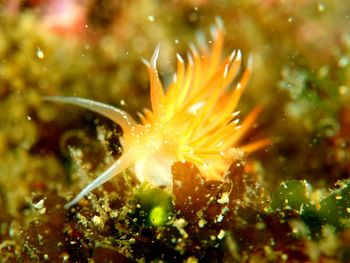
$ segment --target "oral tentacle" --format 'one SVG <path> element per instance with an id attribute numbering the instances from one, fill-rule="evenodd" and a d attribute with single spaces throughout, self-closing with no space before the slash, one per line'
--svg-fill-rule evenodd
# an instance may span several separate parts
<path id="1" fill-rule="evenodd" d="M 113 177 L 119 174 L 130 167 L 134 162 L 136 160 L 129 158 L 131 157 L 127 154 L 123 154 L 118 160 L 113 163 L 110 167 L 94 180 L 89 184 L 77 195 L 69 202 L 63 207 L 67 209 L 78 202 L 85 196 L 90 192 L 103 184 L 109 180 Z"/>
<path id="2" fill-rule="evenodd" d="M 117 124 L 120 125 L 124 132 L 127 132 L 137 125 L 133 118 L 126 112 L 115 107 L 99 102 L 91 100 L 78 97 L 54 96 L 43 97 L 44 100 L 74 105 L 87 109 L 100 114 L 108 118 Z"/>

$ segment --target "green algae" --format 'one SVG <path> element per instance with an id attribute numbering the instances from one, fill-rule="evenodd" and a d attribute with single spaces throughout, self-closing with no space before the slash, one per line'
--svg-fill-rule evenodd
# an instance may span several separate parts
<path id="1" fill-rule="evenodd" d="M 143 184 L 134 195 L 137 203 L 138 203 L 139 207 L 137 214 L 142 214 L 142 218 L 143 217 L 147 218 L 146 223 L 152 226 L 158 227 L 163 225 L 171 218 L 171 214 L 173 210 L 172 205 L 172 200 L 171 195 L 163 190 L 156 188 L 150 188 Z"/>

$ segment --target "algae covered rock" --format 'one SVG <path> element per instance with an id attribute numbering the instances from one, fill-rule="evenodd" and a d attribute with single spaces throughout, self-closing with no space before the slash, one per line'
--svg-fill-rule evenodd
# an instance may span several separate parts
<path id="1" fill-rule="evenodd" d="M 341 0 L 329 1 L 211 1 L 190 0 L 168 1 L 11 1 L 0 3 L 0 262 L 7 262 L 317 262 L 348 262 L 350 258 L 350 194 L 349 189 L 350 159 L 349 18 L 350 3 Z M 234 47 L 253 58 L 252 75 L 239 106 L 242 117 L 257 105 L 261 105 L 262 113 L 242 142 L 245 146 L 261 138 L 266 138 L 272 143 L 258 152 L 238 159 L 233 162 L 220 181 L 204 180 L 196 166 L 189 162 L 175 162 L 172 166 L 173 186 L 171 190 L 146 184 L 139 184 L 132 170 L 126 171 L 92 192 L 68 210 L 63 207 L 77 193 L 123 153 L 123 131 L 119 126 L 96 114 L 73 108 L 44 102 L 41 97 L 54 95 L 77 96 L 104 102 L 128 111 L 134 117 L 150 104 L 147 72 L 140 58 L 149 58 L 157 45 L 161 44 L 158 74 L 165 86 L 170 83 L 177 62 L 176 51 L 187 61 L 188 45 L 198 40 L 202 49 L 210 48 L 214 43 L 204 36 L 218 15 L 225 26 L 226 42 L 222 52 L 228 57 Z M 242 61 L 243 69 L 249 60 L 244 56 Z M 239 70 L 237 81 L 243 72 Z"/>

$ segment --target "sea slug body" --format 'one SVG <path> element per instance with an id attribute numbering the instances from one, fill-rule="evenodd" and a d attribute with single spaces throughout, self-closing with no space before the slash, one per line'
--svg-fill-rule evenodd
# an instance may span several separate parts
<path id="1" fill-rule="evenodd" d="M 123 130 L 123 154 L 109 168 L 88 185 L 72 200 L 64 206 L 68 208 L 75 204 L 88 193 L 128 168 L 134 168 L 136 178 L 141 182 L 146 181 L 154 185 L 172 188 L 173 181 L 171 167 L 175 161 L 190 162 L 196 165 L 204 179 L 211 180 L 222 180 L 225 172 L 233 162 L 244 153 L 249 153 L 267 144 L 266 140 L 257 141 L 247 145 L 239 146 L 239 142 L 253 124 L 259 113 L 260 107 L 255 108 L 240 125 L 235 111 L 243 90 L 247 84 L 251 71 L 252 62 L 250 57 L 245 70 L 241 70 L 242 55 L 240 51 L 235 51 L 223 61 L 221 60 L 224 31 L 222 21 L 217 19 L 216 25 L 211 28 L 213 41 L 209 48 L 203 42 L 198 50 L 194 45 L 190 45 L 187 66 L 180 55 L 177 55 L 177 70 L 166 92 L 163 88 L 156 67 L 156 63 L 159 53 L 159 45 L 149 62 L 145 61 L 150 77 L 150 86 L 151 110 L 146 109 L 140 115 L 141 123 L 137 123 L 129 114 L 122 110 L 102 103 L 86 99 L 74 97 L 45 97 L 45 100 L 71 104 L 83 107 L 103 115 L 119 125 Z"/>

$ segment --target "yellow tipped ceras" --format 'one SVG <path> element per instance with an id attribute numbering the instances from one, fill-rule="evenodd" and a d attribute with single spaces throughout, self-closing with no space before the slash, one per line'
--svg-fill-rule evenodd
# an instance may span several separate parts
<path id="1" fill-rule="evenodd" d="M 64 207 L 69 208 L 91 191 L 126 169 L 133 167 L 137 179 L 141 182 L 145 181 L 156 186 L 165 186 L 172 188 L 173 181 L 171 170 L 172 164 L 177 161 L 194 163 L 199 170 L 202 177 L 208 180 L 222 180 L 224 174 L 235 159 L 240 158 L 242 153 L 249 153 L 266 144 L 265 140 L 238 147 L 240 140 L 254 122 L 260 110 L 256 107 L 240 125 L 235 110 L 251 72 L 251 58 L 248 59 L 247 65 L 235 87 L 230 87 L 240 71 L 242 55 L 240 51 L 235 51 L 223 61 L 221 60 L 224 30 L 221 21 L 218 20 L 212 31 L 213 42 L 209 49 L 205 43 L 200 44 L 200 52 L 191 44 L 187 66 L 179 54 L 177 57 L 177 70 L 169 87 L 165 93 L 156 69 L 156 63 L 159 52 L 159 45 L 155 51 L 149 63 L 145 61 L 150 77 L 150 94 L 152 110 L 146 109 L 140 115 L 141 123 L 136 123 L 129 114 L 117 108 L 98 102 L 76 97 L 46 97 L 47 100 L 77 105 L 101 114 L 118 124 L 123 130 L 123 154 L 108 169 L 87 186 L 72 200 Z"/>

